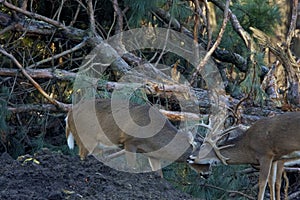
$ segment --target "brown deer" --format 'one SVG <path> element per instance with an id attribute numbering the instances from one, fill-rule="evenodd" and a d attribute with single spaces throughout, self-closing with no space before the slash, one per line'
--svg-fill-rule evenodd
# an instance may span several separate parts
<path id="1" fill-rule="evenodd" d="M 110 99 L 100 99 L 98 100 L 81 102 L 75 105 L 69 112 L 66 119 L 66 135 L 69 147 L 74 148 L 74 139 L 79 147 L 79 155 L 82 160 L 89 154 L 95 152 L 99 148 L 104 151 L 107 149 L 120 149 L 120 145 L 124 149 L 107 157 L 111 159 L 124 153 L 129 167 L 134 167 L 136 159 L 135 152 L 142 152 L 147 156 L 152 170 L 155 171 L 159 170 L 160 175 L 162 176 L 160 160 L 167 160 L 172 161 L 185 162 L 194 149 L 194 140 L 193 136 L 190 132 L 186 132 L 179 130 L 174 126 L 156 109 L 149 110 L 152 106 L 147 103 L 140 105 L 132 103 L 123 106 L 124 102 L 115 102 L 118 106 L 117 111 L 113 111 Z M 147 126 L 154 119 L 164 123 L 158 131 L 150 127 L 148 131 L 155 133 L 150 137 L 136 137 L 130 134 L 132 122 L 139 126 Z M 121 110 L 126 109 L 129 105 L 129 115 L 122 116 L 121 122 L 127 131 L 124 131 L 116 121 L 114 117 L 114 112 L 123 111 Z M 196 171 L 207 171 L 210 165 L 205 165 L 191 164 L 192 169 Z M 149 114 L 152 118 L 150 120 Z"/>
<path id="2" fill-rule="evenodd" d="M 274 183 L 277 175 L 276 186 L 276 193 L 277 199 L 280 199 L 280 194 L 281 176 L 283 169 L 285 163 L 300 158 L 298 152 L 300 149 L 300 112 L 291 112 L 269 118 L 264 118 L 257 121 L 248 129 L 244 130 L 237 127 L 233 127 L 223 131 L 214 129 L 214 127 L 218 127 L 220 126 L 202 125 L 212 130 L 205 138 L 203 143 L 200 147 L 199 153 L 195 156 L 191 156 L 188 163 L 209 164 L 222 163 L 226 165 L 229 164 L 249 164 L 259 166 L 259 188 L 258 199 L 263 200 L 267 181 L 271 191 L 271 199 L 275 199 Z M 223 141 L 221 139 L 233 129 L 236 129 L 240 134 L 236 138 Z"/>

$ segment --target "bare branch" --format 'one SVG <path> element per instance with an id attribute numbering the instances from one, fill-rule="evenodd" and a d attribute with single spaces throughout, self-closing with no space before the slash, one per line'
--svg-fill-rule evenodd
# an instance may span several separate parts
<path id="1" fill-rule="evenodd" d="M 231 190 L 227 190 L 220 187 L 208 184 L 203 184 L 205 185 L 201 185 L 201 187 L 208 187 L 219 190 L 224 192 L 236 194 L 240 195 L 246 198 L 251 200 L 255 200 L 256 198 L 250 196 L 239 191 Z"/>
<path id="2" fill-rule="evenodd" d="M 11 54 L 6 51 L 6 50 L 1 47 L 0 48 L 0 52 L 4 55 L 11 59 L 16 66 L 20 69 L 23 74 L 32 84 L 48 101 L 57 106 L 61 109 L 63 110 L 67 110 L 68 108 L 68 106 L 67 105 L 56 100 L 49 96 L 41 87 L 26 71 L 16 58 Z"/>
<path id="3" fill-rule="evenodd" d="M 298 10 L 298 0 L 293 0 L 292 3 L 293 1 L 292 11 L 292 15 L 289 29 L 286 41 L 287 45 L 287 48 L 290 49 L 291 42 L 292 40 L 293 35 L 294 37 L 294 33 L 296 26 Z"/>
<path id="4" fill-rule="evenodd" d="M 195 120 L 199 120 L 204 117 L 206 116 L 201 115 L 201 118 L 198 114 L 185 112 L 168 111 L 160 109 L 158 110 L 169 119 L 173 120 L 174 121 L 180 121 Z"/>
<path id="5" fill-rule="evenodd" d="M 64 70 L 57 69 L 53 70 L 52 68 L 48 68 L 46 69 L 25 69 L 26 73 L 28 73 L 30 77 L 37 79 L 50 79 L 55 78 L 61 80 L 71 80 L 76 78 L 76 73 L 71 72 Z M 20 76 L 20 70 L 16 69 L 6 68 L 0 68 L 0 76 Z"/>
<path id="6" fill-rule="evenodd" d="M 50 111 L 58 111 L 57 107 L 55 105 L 51 104 L 43 104 L 39 105 L 33 104 L 35 105 L 31 104 L 28 104 L 30 105 L 22 105 L 14 107 L 7 107 L 7 108 L 10 112 L 17 113 L 27 112 L 34 111 L 43 111 L 41 110 Z M 71 104 L 69 106 L 71 109 Z"/>
<path id="7" fill-rule="evenodd" d="M 79 4 L 78 3 L 77 8 L 75 14 L 72 20 L 69 25 L 69 26 L 73 26 L 75 23 L 78 17 L 80 10 L 81 5 Z"/>
<path id="8" fill-rule="evenodd" d="M 201 61 L 199 65 L 197 67 L 196 72 L 193 73 L 191 80 L 191 84 L 192 86 L 195 81 L 196 77 L 200 72 L 206 64 L 215 50 L 219 45 L 221 41 L 223 34 L 224 34 L 228 19 L 228 15 L 229 5 L 230 0 L 226 0 L 226 5 L 224 13 L 224 17 L 221 29 L 217 38 L 217 39 L 211 49 L 207 52 L 205 56 Z"/>
<path id="9" fill-rule="evenodd" d="M 250 48 L 251 41 L 252 41 L 251 37 L 243 28 L 240 24 L 237 18 L 232 12 L 229 8 L 228 11 L 230 17 L 231 23 L 234 29 L 243 40 L 247 47 Z M 222 10 L 224 11 L 226 7 L 225 6 L 223 3 L 218 0 L 210 0 L 210 1 Z"/>
<path id="10" fill-rule="evenodd" d="M 96 30 L 95 20 L 94 15 L 94 9 L 92 0 L 88 0 L 87 3 L 87 10 L 89 15 L 90 23 L 90 29 L 93 35 L 95 36 L 97 35 Z"/>
<path id="11" fill-rule="evenodd" d="M 63 56 L 71 53 L 75 51 L 80 49 L 86 45 L 87 41 L 85 38 L 83 41 L 72 48 L 68 50 L 62 52 L 46 59 L 42 60 L 31 65 L 26 68 L 31 68 L 36 67 L 47 62 L 52 61 L 59 58 Z"/>
<path id="12" fill-rule="evenodd" d="M 297 62 L 292 54 L 291 49 L 291 42 L 293 37 L 295 33 L 296 24 L 297 20 L 298 10 L 298 0 L 293 0 L 292 9 L 292 15 L 289 30 L 287 35 L 286 44 L 287 50 L 287 54 L 290 59 L 293 63 L 297 63 Z"/>
<path id="13" fill-rule="evenodd" d="M 225 62 L 232 63 L 242 72 L 246 72 L 247 70 L 247 60 L 246 60 L 240 55 L 236 53 L 231 52 L 217 48 L 213 55 L 216 58 L 221 61 Z M 193 38 L 193 33 L 192 33 L 186 28 L 179 23 L 175 18 L 171 18 L 171 15 L 164 10 L 162 9 L 157 9 L 152 13 L 157 16 L 157 18 L 167 21 L 171 21 L 171 24 L 174 29 L 185 34 L 190 37 Z M 199 42 L 202 46 L 207 47 L 207 42 L 206 42 L 200 38 Z"/>
<path id="14" fill-rule="evenodd" d="M 117 25 L 115 29 L 115 33 L 119 33 L 123 31 L 123 13 L 119 6 L 118 0 L 111 0 L 111 2 L 112 2 L 115 13 L 117 16 Z"/>
<path id="15" fill-rule="evenodd" d="M 19 105 L 14 107 L 10 107 L 6 108 L 10 111 L 14 113 L 18 113 L 34 111 L 52 111 L 54 112 L 59 111 L 55 105 L 51 104 L 43 104 L 39 105 L 35 104 L 29 104 L 25 105 Z M 175 121 L 181 121 L 194 120 L 198 120 L 203 117 L 201 117 L 198 115 L 193 113 L 183 112 L 179 112 L 169 111 L 161 109 L 159 109 L 160 112 L 169 119 Z M 69 108 L 71 108 L 71 104 L 67 104 L 65 105 Z"/>
<path id="16" fill-rule="evenodd" d="M 48 23 L 59 28 L 64 30 L 69 31 L 69 28 L 64 25 L 61 23 L 55 20 L 53 20 L 44 16 L 31 12 L 24 10 L 23 9 L 13 5 L 5 0 L 0 0 L 0 4 L 1 3 L 6 7 L 14 11 L 18 12 L 27 16 L 31 18 L 37 19 Z"/>

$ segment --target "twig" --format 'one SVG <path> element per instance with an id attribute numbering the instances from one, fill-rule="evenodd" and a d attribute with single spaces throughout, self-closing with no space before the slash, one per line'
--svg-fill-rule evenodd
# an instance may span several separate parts
<path id="1" fill-rule="evenodd" d="M 123 28 L 123 13 L 119 6 L 118 0 L 111 0 L 111 1 L 113 5 L 114 10 L 117 16 L 117 24 L 115 32 L 118 34 L 118 33 L 122 32 Z"/>
<path id="2" fill-rule="evenodd" d="M 211 24 L 210 19 L 210 12 L 207 0 L 205 0 L 203 1 L 205 6 L 206 11 L 205 15 L 206 13 L 206 17 L 207 21 L 206 20 L 207 25 L 206 23 L 207 29 L 207 35 L 208 39 L 207 46 L 207 50 L 208 50 L 211 44 L 212 36 Z"/>
<path id="3" fill-rule="evenodd" d="M 164 53 L 166 49 L 169 37 L 170 37 L 170 30 L 172 19 L 171 17 L 171 20 L 169 22 L 166 34 L 164 45 L 160 54 L 155 64 L 155 66 L 158 66 L 160 60 L 161 60 Z"/>
<path id="4" fill-rule="evenodd" d="M 94 10 L 92 0 L 88 0 L 87 5 L 88 12 L 90 20 L 90 29 L 94 37 L 95 36 L 97 35 L 95 25 Z"/>
<path id="5" fill-rule="evenodd" d="M 298 192 L 292 193 L 292 194 L 288 196 L 288 199 L 292 200 L 293 199 L 297 199 L 298 196 L 299 198 L 300 192 L 300 191 L 296 191 Z"/>
<path id="6" fill-rule="evenodd" d="M 60 5 L 58 9 L 54 15 L 53 18 L 54 19 L 56 15 L 56 20 L 59 21 L 60 20 L 61 12 L 64 6 L 64 4 L 66 1 L 67 0 L 62 0 Z"/>
<path id="7" fill-rule="evenodd" d="M 197 12 L 196 17 L 197 17 L 195 21 L 195 27 L 194 36 L 195 40 L 197 39 L 198 35 L 196 34 L 200 21 L 199 16 L 203 16 L 202 17 L 205 22 L 207 35 L 207 49 L 208 51 L 211 45 L 211 29 L 209 13 L 210 13 L 208 3 L 207 5 L 207 0 L 194 0 L 195 5 Z M 200 1 L 204 4 L 205 10 L 205 16 L 204 16 L 201 8 L 199 3 Z"/>
<path id="8" fill-rule="evenodd" d="M 229 8 L 228 11 L 233 28 L 243 40 L 247 47 L 250 48 L 250 44 L 252 40 L 250 35 L 246 32 L 240 24 L 237 18 L 232 12 Z M 218 0 L 210 0 L 210 2 L 211 2 L 217 6 L 219 8 L 224 11 L 225 9 L 225 5 L 221 2 Z"/>
<path id="9" fill-rule="evenodd" d="M 52 61 L 55 59 L 57 59 L 63 56 L 73 52 L 79 49 L 80 49 L 87 44 L 87 40 L 85 38 L 83 41 L 72 48 L 55 55 L 46 59 L 40 61 L 33 64 L 27 67 L 30 68 L 36 67 L 47 62 Z"/>
<path id="10" fill-rule="evenodd" d="M 24 10 L 23 9 L 13 5 L 14 4 L 9 3 L 5 0 L 0 0 L 0 4 L 1 3 L 6 7 L 12 9 L 12 10 L 23 14 L 31 18 L 34 18 L 39 20 L 44 21 L 48 23 L 64 30 L 69 31 L 69 30 L 66 26 L 59 22 L 51 19 L 47 17 L 31 12 Z"/>
<path id="11" fill-rule="evenodd" d="M 293 0 L 292 14 L 289 30 L 288 32 L 286 41 L 288 49 L 290 49 L 291 41 L 292 41 L 292 37 L 293 37 L 296 26 L 298 10 L 298 0 Z"/>
<path id="12" fill-rule="evenodd" d="M 4 49 L 1 46 L 0 49 L 0 53 L 1 53 L 11 59 L 16 66 L 20 69 L 22 73 L 32 84 L 47 100 L 58 107 L 63 110 L 68 110 L 68 108 L 69 106 L 54 99 L 48 95 L 34 79 L 30 76 L 19 62 L 13 55 L 9 53 Z"/>
<path id="13" fill-rule="evenodd" d="M 296 24 L 297 20 L 298 10 L 298 0 L 293 0 L 292 9 L 292 15 L 289 30 L 287 35 L 286 42 L 287 53 L 288 57 L 292 60 L 293 63 L 296 63 L 296 61 L 294 57 L 292 55 L 291 49 L 290 47 L 292 39 L 295 33 Z"/>
<path id="14" fill-rule="evenodd" d="M 226 7 L 224 13 L 224 17 L 221 29 L 217 38 L 217 39 L 210 50 L 207 52 L 205 56 L 197 67 L 196 71 L 193 74 L 191 80 L 191 84 L 192 86 L 196 79 L 196 77 L 206 64 L 211 56 L 215 50 L 219 45 L 221 41 L 223 35 L 225 31 L 226 26 L 228 21 L 228 13 L 230 0 L 226 0 Z"/>
<path id="15" fill-rule="evenodd" d="M 245 197 L 252 200 L 255 200 L 255 198 L 241 192 L 233 190 L 227 190 L 220 187 L 209 184 L 204 184 L 202 185 L 201 183 L 201 186 L 208 187 L 219 190 L 229 193 L 237 194 Z"/>
<path id="16" fill-rule="evenodd" d="M 69 25 L 69 26 L 73 26 L 75 23 L 79 14 L 81 5 L 79 4 L 78 3 L 77 8 L 75 14 L 72 20 Z"/>
<path id="17" fill-rule="evenodd" d="M 247 70 L 247 60 L 244 59 L 241 55 L 231 52 L 217 48 L 215 52 L 213 53 L 215 53 L 214 57 L 219 60 L 223 62 L 226 62 L 234 64 L 241 72 L 246 72 Z M 153 11 L 152 13 L 162 22 L 171 20 L 171 24 L 174 30 L 181 32 L 191 38 L 192 38 L 193 33 L 192 33 L 175 19 L 176 18 L 171 18 L 171 15 L 167 12 L 162 9 L 155 9 L 154 13 Z M 201 38 L 200 44 L 206 46 L 207 46 L 207 43 L 203 40 Z"/>

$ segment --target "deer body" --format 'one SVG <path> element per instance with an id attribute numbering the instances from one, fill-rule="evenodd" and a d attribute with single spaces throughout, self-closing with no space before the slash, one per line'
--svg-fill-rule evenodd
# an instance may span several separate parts
<path id="1" fill-rule="evenodd" d="M 66 136 L 69 142 L 73 137 L 79 147 L 79 154 L 82 160 L 90 153 L 92 153 L 99 147 L 103 149 L 112 148 L 119 148 L 121 145 L 124 150 L 127 162 L 129 166 L 134 167 L 136 158 L 135 155 L 136 152 L 142 152 L 147 156 L 153 172 L 161 169 L 160 159 L 173 161 L 186 162 L 187 158 L 192 152 L 194 143 L 193 142 L 193 134 L 177 130 L 157 109 L 153 110 L 152 115 L 156 120 L 165 121 L 163 127 L 150 137 L 137 137 L 133 136 L 128 132 L 123 131 L 116 122 L 114 118 L 110 99 L 105 100 L 85 101 L 75 105 L 69 112 L 66 119 Z M 145 126 L 151 122 L 149 115 L 149 110 L 151 106 L 148 104 L 139 105 L 130 103 L 129 108 L 130 116 L 124 116 L 122 119 L 126 129 L 130 131 L 130 121 L 132 121 L 139 126 Z M 129 105 L 124 105 L 125 110 Z M 117 155 L 123 154 L 120 151 Z M 72 141 L 69 146 L 72 147 Z M 118 108 L 122 110 L 124 108 Z"/>
<path id="2" fill-rule="evenodd" d="M 272 190 L 271 194 L 274 196 L 270 198 L 275 199 L 274 184 L 274 177 L 276 177 L 276 173 L 275 173 L 277 165 L 279 162 L 277 172 L 282 173 L 284 163 L 290 160 L 297 159 L 297 157 L 293 153 L 300 150 L 300 112 L 296 112 L 292 113 L 287 113 L 270 118 L 266 118 L 259 120 L 251 126 L 248 130 L 244 131 L 242 129 L 238 130 L 244 132 L 234 139 L 226 141 L 219 147 L 213 147 L 211 142 L 204 142 L 200 148 L 199 154 L 195 157 L 191 157 L 192 159 L 191 163 L 206 164 L 216 162 L 220 162 L 226 158 L 225 164 L 246 164 L 259 165 L 260 170 L 259 177 L 259 190 L 258 199 L 263 200 L 267 182 L 268 182 Z M 280 199 L 280 191 L 277 190 L 277 199 Z M 280 187 L 278 182 L 276 187 Z M 223 159 L 218 156 L 222 155 Z"/>

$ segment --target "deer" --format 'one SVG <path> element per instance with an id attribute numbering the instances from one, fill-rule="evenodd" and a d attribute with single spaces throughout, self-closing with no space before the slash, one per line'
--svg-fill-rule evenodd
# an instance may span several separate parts
<path id="1" fill-rule="evenodd" d="M 208 124 L 202 123 L 200 124 L 211 131 L 206 136 L 196 155 L 191 155 L 187 162 L 197 164 L 204 164 L 215 165 L 221 163 L 227 165 L 250 164 L 255 166 L 259 166 L 259 190 L 257 198 L 259 200 L 263 200 L 267 182 L 270 188 L 271 199 L 275 200 L 275 186 L 276 188 L 276 198 L 280 200 L 281 177 L 285 163 L 288 163 L 300 159 L 299 149 L 300 151 L 300 112 L 290 112 L 267 118 L 263 118 L 258 120 L 249 128 L 245 130 L 237 126 L 232 127 L 222 130 L 222 129 L 219 123 L 212 125 L 212 119 Z M 239 132 L 238 136 L 232 139 L 223 140 L 223 138 L 233 130 Z M 274 183 L 277 176 L 276 184 Z"/>
<path id="2" fill-rule="evenodd" d="M 68 113 L 66 119 L 66 133 L 67 143 L 70 149 L 74 149 L 74 140 L 79 148 L 79 156 L 83 161 L 87 155 L 95 153 L 100 148 L 102 152 L 108 149 L 111 150 L 123 148 L 123 149 L 106 157 L 108 160 L 125 154 L 126 161 L 128 166 L 134 168 L 136 161 L 136 152 L 143 152 L 147 157 L 152 171 L 156 171 L 163 177 L 161 166 L 161 160 L 166 160 L 186 163 L 186 161 L 195 148 L 194 138 L 191 132 L 177 129 L 164 115 L 160 113 L 158 109 L 151 109 L 151 114 L 149 110 L 154 107 L 147 103 L 139 105 L 139 104 L 129 103 L 130 116 L 123 116 L 122 123 L 127 127 L 133 126 L 132 122 L 140 126 L 145 126 L 150 123 L 149 114 L 156 120 L 165 122 L 158 132 L 149 137 L 136 137 L 130 134 L 130 128 L 126 131 L 121 129 L 114 118 L 111 99 L 98 99 L 96 100 L 86 100 L 74 105 L 72 109 Z M 208 171 L 209 165 L 190 164 L 191 168 L 197 172 Z M 129 105 L 119 106 L 119 110 L 125 109 Z M 117 105 L 122 105 L 125 103 L 121 101 Z"/>

